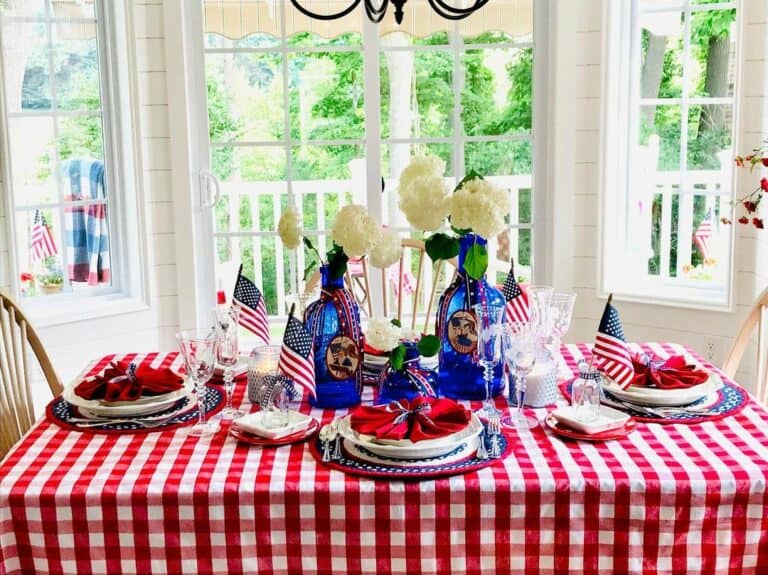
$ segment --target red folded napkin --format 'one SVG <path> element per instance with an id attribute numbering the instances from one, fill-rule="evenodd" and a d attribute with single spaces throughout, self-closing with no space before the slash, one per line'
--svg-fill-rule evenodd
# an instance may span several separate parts
<path id="1" fill-rule="evenodd" d="M 156 369 L 146 365 L 137 366 L 133 363 L 125 361 L 113 362 L 101 374 L 85 379 L 74 389 L 77 395 L 87 400 L 96 399 L 103 399 L 110 402 L 119 401 L 132 401 L 144 396 L 153 396 L 168 393 L 182 388 L 184 379 L 168 368 Z"/>
<path id="2" fill-rule="evenodd" d="M 654 387 L 662 389 L 679 389 L 686 388 L 703 383 L 708 379 L 709 375 L 706 371 L 697 368 L 693 365 L 687 365 L 684 356 L 680 355 L 672 356 L 666 359 L 661 359 L 645 354 L 634 354 L 633 359 L 635 374 L 630 385 L 649 387 Z"/>
<path id="3" fill-rule="evenodd" d="M 451 399 L 417 396 L 410 401 L 406 399 L 391 402 L 386 405 L 367 407 L 360 406 L 352 410 L 350 426 L 359 433 L 375 436 L 380 439 L 401 440 L 407 438 L 414 442 L 442 437 L 463 430 L 471 419 L 471 412 Z"/>

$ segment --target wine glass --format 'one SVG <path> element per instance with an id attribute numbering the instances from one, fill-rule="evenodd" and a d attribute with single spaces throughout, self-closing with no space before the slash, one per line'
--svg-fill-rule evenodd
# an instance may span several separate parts
<path id="1" fill-rule="evenodd" d="M 576 297 L 576 293 L 571 291 L 556 291 L 552 293 L 551 304 L 551 310 L 553 327 L 552 331 L 553 337 L 553 355 L 558 364 L 561 356 L 560 347 L 562 338 L 568 331 L 570 324 L 575 301 Z"/>
<path id="2" fill-rule="evenodd" d="M 505 342 L 504 359 L 511 374 L 515 374 L 515 390 L 517 407 L 512 416 L 503 420 L 505 425 L 519 429 L 528 429 L 538 426 L 538 421 L 534 418 L 525 416 L 522 411 L 525 398 L 527 376 L 531 373 L 536 362 L 537 330 L 529 324 L 515 322 L 507 324 L 505 332 Z"/>
<path id="3" fill-rule="evenodd" d="M 217 341 L 216 350 L 216 359 L 219 365 L 224 368 L 223 380 L 226 397 L 225 407 L 218 416 L 219 419 L 235 419 L 244 415 L 242 411 L 232 406 L 232 399 L 234 383 L 234 369 L 237 365 L 239 356 L 238 337 L 238 322 L 239 308 L 234 306 L 227 308 L 214 310 L 214 318 Z"/>
<path id="4" fill-rule="evenodd" d="M 493 374 L 493 369 L 501 360 L 502 329 L 505 310 L 503 306 L 479 305 L 474 305 L 474 311 L 477 322 L 477 347 L 479 363 L 484 368 L 485 394 L 484 406 L 476 412 L 480 416 L 487 418 L 498 417 L 501 413 L 494 405 L 492 398 Z"/>
<path id="5" fill-rule="evenodd" d="M 205 436 L 212 434 L 215 430 L 215 426 L 206 421 L 205 404 L 206 384 L 213 374 L 215 364 L 216 336 L 213 330 L 191 330 L 179 332 L 177 336 L 181 351 L 185 361 L 187 376 L 191 378 L 194 384 L 198 409 L 198 422 L 189 430 L 190 435 Z"/>
<path id="6" fill-rule="evenodd" d="M 528 301 L 530 313 L 530 324 L 534 329 L 535 335 L 540 341 L 545 340 L 549 337 L 552 329 L 552 321 L 551 306 L 553 290 L 552 286 L 532 285 L 527 288 Z"/>

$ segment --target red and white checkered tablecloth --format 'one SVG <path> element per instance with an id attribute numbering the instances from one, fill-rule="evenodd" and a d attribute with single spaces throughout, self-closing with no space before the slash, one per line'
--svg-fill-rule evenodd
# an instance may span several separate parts
<path id="1" fill-rule="evenodd" d="M 719 421 L 690 425 L 638 424 L 637 431 L 622 440 L 596 444 L 562 441 L 542 427 L 512 435 L 513 455 L 479 471 L 443 479 L 410 483 L 364 479 L 329 470 L 313 459 L 305 443 L 269 450 L 240 444 L 223 431 L 207 441 L 188 437 L 184 428 L 145 434 L 106 435 L 65 430 L 47 421 L 39 421 L 0 466 L 0 572 L 5 573 L 303 573 L 437 573 L 482 574 L 587 573 L 768 574 L 768 412 L 753 402 L 737 414 Z M 565 357 L 570 368 L 587 346 L 565 346 Z M 336 413 L 317 409 L 312 413 L 327 423 Z M 675 346 L 653 346 L 657 352 L 681 350 Z M 547 410 L 536 410 L 542 420 Z"/>

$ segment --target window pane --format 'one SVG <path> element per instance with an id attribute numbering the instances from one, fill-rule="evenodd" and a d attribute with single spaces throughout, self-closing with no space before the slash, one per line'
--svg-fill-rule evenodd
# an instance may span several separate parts
<path id="1" fill-rule="evenodd" d="M 205 34 L 205 48 L 219 49 L 234 48 L 242 49 L 245 48 L 266 48 L 279 46 L 279 39 L 268 34 L 252 34 L 243 38 L 231 40 L 218 34 Z"/>
<path id="2" fill-rule="evenodd" d="M 640 18 L 641 38 L 640 94 L 642 98 L 678 98 L 682 96 L 683 58 L 683 13 L 675 11 L 669 12 L 656 12 L 643 14 Z"/>
<path id="3" fill-rule="evenodd" d="M 515 140 L 511 141 L 475 142 L 468 142 L 465 147 L 465 168 L 466 172 L 474 170 L 485 176 L 490 175 L 512 175 L 531 174 L 533 167 L 533 143 L 529 140 Z"/>
<path id="4" fill-rule="evenodd" d="M 296 34 L 291 35 L 287 42 L 288 46 L 295 47 L 318 46 L 349 46 L 362 47 L 363 44 L 362 35 L 358 33 L 344 33 L 328 39 L 316 34 L 305 32 L 301 32 Z"/>
<path id="5" fill-rule="evenodd" d="M 54 174 L 55 169 L 53 143 L 54 138 L 53 119 L 46 117 L 31 117 L 27 118 L 12 118 L 8 120 L 15 205 L 20 206 L 54 202 L 58 200 L 58 196 Z"/>
<path id="6" fill-rule="evenodd" d="M 56 143 L 60 161 L 70 159 L 87 159 L 91 158 L 104 159 L 102 124 L 101 115 L 76 115 L 78 116 L 61 117 L 59 121 L 58 136 Z"/>
<path id="7" fill-rule="evenodd" d="M 688 120 L 688 149 L 687 162 L 689 170 L 712 170 L 719 172 L 721 168 L 730 165 L 733 156 L 732 147 L 732 105 L 707 105 L 705 106 L 690 106 Z"/>
<path id="8" fill-rule="evenodd" d="M 49 51 L 46 27 L 44 23 L 29 23 L 5 22 L 3 29 L 3 44 L 5 79 L 4 93 L 8 112 L 12 113 L 24 110 L 49 110 L 52 104 L 51 97 Z"/>
<path id="9" fill-rule="evenodd" d="M 56 42 L 54 50 L 54 68 L 55 72 L 57 105 L 62 110 L 97 110 L 101 108 L 99 77 L 98 47 L 96 37 L 88 40 L 71 40 L 61 39 Z"/>
<path id="10" fill-rule="evenodd" d="M 292 147 L 292 180 L 343 180 L 345 184 L 347 180 L 353 179 L 357 187 L 361 188 L 361 194 L 364 194 L 365 186 L 365 175 L 364 150 L 362 145 L 354 145 L 316 146 L 307 145 Z"/>
<path id="11" fill-rule="evenodd" d="M 273 146 L 212 146 L 211 151 L 213 173 L 221 183 L 245 181 L 246 182 L 260 182 L 285 180 L 286 174 L 286 157 L 284 148 Z"/>
<path id="12" fill-rule="evenodd" d="M 661 106 L 640 106 L 640 142 L 640 146 L 648 148 L 651 155 L 643 155 L 649 163 L 656 166 L 659 171 L 678 171 L 680 166 L 681 106 L 677 105 L 665 105 Z M 653 156 L 656 156 L 656 162 L 653 161 Z"/>
<path id="13" fill-rule="evenodd" d="M 466 44 L 495 44 L 512 43 L 516 40 L 504 32 L 494 31 L 488 31 L 473 37 L 468 36 L 463 38 L 463 42 Z"/>
<path id="14" fill-rule="evenodd" d="M 291 138 L 302 141 L 320 139 L 327 140 L 362 139 L 364 136 L 364 110 L 362 52 L 308 52 L 289 55 L 289 75 L 291 79 L 289 93 L 291 116 Z"/>
<path id="15" fill-rule="evenodd" d="M 688 93 L 693 96 L 724 97 L 733 96 L 736 70 L 735 61 L 736 49 L 735 34 L 736 11 L 732 9 L 697 12 L 692 15 L 691 32 L 691 56 L 687 73 L 689 78 Z"/>
<path id="16" fill-rule="evenodd" d="M 533 57 L 532 49 L 505 48 L 498 49 L 468 50 L 461 58 L 464 73 L 464 89 L 462 93 L 462 119 L 465 135 L 500 135 L 510 133 L 530 133 L 532 125 L 532 103 Z"/>
<path id="17" fill-rule="evenodd" d="M 419 137 L 446 137 L 453 134 L 454 93 L 453 88 L 453 76 L 454 58 L 451 52 L 441 50 L 425 52 L 397 51 L 384 52 L 380 60 L 382 137 L 400 138 Z"/>
<path id="18" fill-rule="evenodd" d="M 275 141 L 284 138 L 285 130 L 282 66 L 282 58 L 279 54 L 265 53 L 218 53 L 206 55 L 206 66 L 209 124 L 212 142 L 247 141 Z"/>

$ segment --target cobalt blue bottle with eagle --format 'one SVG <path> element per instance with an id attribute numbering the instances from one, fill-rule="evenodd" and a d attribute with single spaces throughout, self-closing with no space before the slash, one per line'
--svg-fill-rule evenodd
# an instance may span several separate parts
<path id="1" fill-rule="evenodd" d="M 485 239 L 472 233 L 460 238 L 460 248 L 456 278 L 441 296 L 439 301 L 436 320 L 436 334 L 440 339 L 438 385 L 440 395 L 455 399 L 476 400 L 485 399 L 486 390 L 484 376 L 484 370 L 479 363 L 477 351 L 477 326 L 473 306 L 480 304 L 486 308 L 495 307 L 503 309 L 506 304 L 503 294 L 496 288 L 489 284 L 485 276 L 478 280 L 471 278 L 467 273 L 464 266 L 467 254 L 473 244 L 488 245 Z M 505 385 L 503 375 L 503 361 L 494 367 L 491 390 L 494 397 L 504 392 Z"/>
<path id="2" fill-rule="evenodd" d="M 333 278 L 327 265 L 323 265 L 321 269 L 322 292 L 319 299 L 308 306 L 305 312 L 304 322 L 313 338 L 313 347 L 316 385 L 316 398 L 311 401 L 313 405 L 324 408 L 341 408 L 360 404 L 361 394 L 363 355 L 363 335 L 360 323 L 358 306 L 353 296 L 343 285 L 343 277 Z"/>

